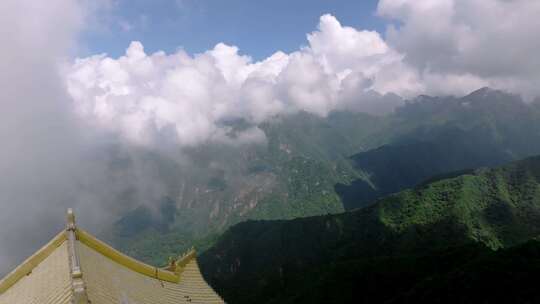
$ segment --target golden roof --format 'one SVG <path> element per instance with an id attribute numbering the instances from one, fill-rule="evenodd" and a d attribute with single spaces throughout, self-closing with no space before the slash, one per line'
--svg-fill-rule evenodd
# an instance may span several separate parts
<path id="1" fill-rule="evenodd" d="M 47 244 L 0 281 L 0 304 L 62 304 L 66 303 L 87 304 L 130 304 L 217 303 L 225 303 L 204 280 L 200 272 L 195 253 L 193 249 L 176 260 L 173 260 L 167 268 L 157 268 L 136 260 L 123 254 L 97 239 L 87 232 L 75 226 L 73 213 L 68 210 L 68 227 Z"/>

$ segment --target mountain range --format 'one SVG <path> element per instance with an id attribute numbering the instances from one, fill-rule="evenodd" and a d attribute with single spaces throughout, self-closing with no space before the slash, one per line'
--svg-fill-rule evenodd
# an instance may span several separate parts
<path id="1" fill-rule="evenodd" d="M 206 145 L 188 152 L 191 158 L 190 165 L 180 165 L 159 155 L 147 155 L 158 167 L 163 169 L 168 191 L 156 202 L 135 207 L 124 214 L 107 238 L 124 252 L 153 264 L 160 265 L 169 257 L 195 244 L 201 252 L 208 249 L 228 227 L 247 220 L 280 220 L 330 214 L 340 214 L 344 211 L 368 207 L 380 198 L 424 183 L 428 180 L 451 176 L 486 166 L 496 166 L 540 153 L 540 103 L 524 103 L 520 97 L 486 87 L 463 97 L 439 97 L 421 96 L 408 101 L 389 115 L 380 116 L 351 112 L 332 112 L 325 118 L 302 112 L 273 119 L 258 126 L 265 134 L 267 143 L 235 147 Z M 245 128 L 245 121 L 228 122 L 235 128 Z"/>

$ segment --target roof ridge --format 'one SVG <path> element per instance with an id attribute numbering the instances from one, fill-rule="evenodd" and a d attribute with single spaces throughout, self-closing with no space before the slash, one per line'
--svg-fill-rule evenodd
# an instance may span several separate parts
<path id="1" fill-rule="evenodd" d="M 69 208 L 67 212 L 67 221 L 66 232 L 68 244 L 67 248 L 68 252 L 68 256 L 70 272 L 70 276 L 72 288 L 72 300 L 74 304 L 89 304 L 88 297 L 86 290 L 86 285 L 83 279 L 82 271 L 80 265 L 80 261 L 76 244 L 76 236 L 75 232 L 77 228 L 75 224 L 75 217 L 71 208 Z"/>
<path id="2" fill-rule="evenodd" d="M 155 267 L 133 258 L 119 251 L 80 228 L 75 225 L 75 218 L 70 208 L 67 213 L 67 223 L 66 228 L 59 233 L 45 245 L 19 265 L 2 279 L 0 281 L 0 296 L 14 285 L 22 278 L 27 275 L 55 251 L 59 247 L 68 240 L 68 260 L 65 262 L 69 264 L 73 295 L 77 298 L 77 294 L 84 296 L 85 290 L 85 286 L 82 276 L 82 271 L 79 262 L 76 243 L 77 241 L 83 244 L 119 264 L 133 271 L 158 280 L 174 283 L 179 283 L 182 275 L 186 267 L 192 260 L 196 258 L 196 251 L 194 246 L 175 259 L 171 260 L 168 267 L 162 268 Z"/>

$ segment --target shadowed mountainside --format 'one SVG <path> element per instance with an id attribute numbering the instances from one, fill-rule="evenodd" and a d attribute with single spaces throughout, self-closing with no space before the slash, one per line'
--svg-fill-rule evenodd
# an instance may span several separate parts
<path id="1" fill-rule="evenodd" d="M 540 234 L 540 157 L 534 157 L 493 169 L 479 169 L 470 173 L 451 178 L 435 180 L 384 198 L 369 207 L 341 214 L 305 218 L 286 221 L 252 221 L 239 224 L 228 230 L 215 245 L 201 256 L 200 262 L 207 279 L 230 303 L 258 303 L 291 302 L 295 299 L 312 299 L 309 292 L 331 281 L 327 296 L 363 291 L 362 282 L 377 280 L 369 284 L 383 297 L 390 302 L 393 298 L 436 299 L 437 289 L 465 287 L 460 278 L 483 284 L 474 273 L 462 272 L 469 267 L 478 272 L 478 276 L 488 278 L 490 272 L 484 270 L 490 263 L 501 264 L 492 273 L 501 275 L 512 272 L 512 263 L 504 261 L 504 255 L 514 252 L 516 259 L 520 254 L 510 250 L 495 254 L 489 250 L 515 246 L 534 238 Z M 440 257 L 440 252 L 452 249 L 458 261 L 471 253 L 472 258 L 447 266 Z M 456 288 L 453 295 L 458 300 L 467 293 Z M 404 267 L 404 288 L 399 284 L 402 273 L 399 267 Z M 538 267 L 538 256 L 529 256 L 531 262 Z M 526 263 L 517 261 L 516 269 L 524 269 Z M 538 244 L 518 250 L 538 250 Z M 506 284 L 508 278 L 500 278 L 500 284 Z M 315 295 L 322 295 L 327 291 L 315 291 Z M 417 271 L 413 266 L 418 262 L 420 267 Z M 531 273 L 525 273 L 520 279 L 528 277 Z M 443 285 L 446 280 L 454 285 Z M 438 267 L 447 267 L 442 273 Z M 384 289 L 386 283 L 393 289 Z M 481 247 L 473 250 L 466 246 Z M 396 263 L 396 268 L 387 266 Z M 366 278 L 361 274 L 367 270 Z"/>

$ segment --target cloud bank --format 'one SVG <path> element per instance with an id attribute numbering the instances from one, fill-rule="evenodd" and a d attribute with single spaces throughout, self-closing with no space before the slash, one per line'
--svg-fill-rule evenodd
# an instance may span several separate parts
<path id="1" fill-rule="evenodd" d="M 362 100 L 385 100 L 384 94 L 392 92 L 406 94 L 418 90 L 412 82 L 414 78 L 402 61 L 402 56 L 389 47 L 378 33 L 343 26 L 332 15 L 323 15 L 318 30 L 308 35 L 308 45 L 291 54 L 278 52 L 262 61 L 255 62 L 248 56 L 240 54 L 237 47 L 219 43 L 212 49 L 201 54 L 191 55 L 182 50 L 172 54 L 162 53 L 146 54 L 141 42 L 132 42 L 124 56 L 114 59 L 103 54 L 77 60 L 68 70 L 66 80 L 69 91 L 75 102 L 81 116 L 101 127 L 119 133 L 133 142 L 148 146 L 156 145 L 156 141 L 170 140 L 183 147 L 191 147 L 208 142 L 231 142 L 231 138 L 227 138 L 230 131 L 224 122 L 241 119 L 254 126 L 236 135 L 235 139 L 263 140 L 264 136 L 256 125 L 274 116 L 293 113 L 301 110 L 324 116 L 335 109 L 351 109 L 376 112 L 378 106 Z M 395 95 L 385 96 L 395 102 Z"/>
<path id="2" fill-rule="evenodd" d="M 463 94 L 482 86 L 489 86 L 523 94 L 528 100 L 540 94 L 540 60 L 537 54 L 540 44 L 540 18 L 540 2 L 524 0 L 440 0 L 436 1 L 422 0 L 382 0 L 378 2 L 377 14 L 396 23 L 389 26 L 386 33 L 386 42 L 399 53 L 404 54 L 404 62 L 416 71 L 424 92 L 435 94 Z"/>
<path id="3" fill-rule="evenodd" d="M 70 52 L 76 48 L 77 36 L 93 13 L 101 11 L 99 1 L 86 2 L 67 0 L 55 0 L 53 5 L 46 1 L 22 0 L 2 0 L 0 4 L 0 36 L 2 40 L 0 56 L 0 174 L 0 277 L 32 253 L 62 229 L 65 222 L 64 213 L 69 206 L 85 216 L 79 218 L 82 225 L 98 233 L 102 224 L 109 223 L 120 210 L 163 194 L 163 186 L 154 170 L 155 166 L 148 168 L 148 162 L 140 162 L 128 145 L 114 148 L 115 138 L 82 119 L 76 113 L 72 98 L 68 93 L 60 67 L 69 61 Z M 131 166 L 114 165 L 123 162 L 129 162 Z"/>
<path id="4" fill-rule="evenodd" d="M 510 1 L 496 0 L 380 0 L 376 13 L 390 22 L 384 36 L 377 32 L 357 29 L 342 25 L 333 15 L 322 15 L 317 30 L 307 34 L 307 45 L 290 54 L 278 52 L 263 60 L 255 62 L 249 56 L 241 54 L 238 47 L 220 43 L 204 53 L 191 55 L 180 49 L 171 55 L 161 52 L 146 54 L 142 42 L 132 42 L 122 57 L 113 59 L 104 54 L 79 59 L 66 71 L 66 84 L 81 116 L 107 130 L 120 134 L 131 142 L 149 147 L 165 142 L 182 147 L 191 147 L 210 142 L 262 141 L 265 137 L 256 125 L 277 115 L 286 115 L 300 110 L 323 116 L 334 110 L 350 110 L 378 113 L 388 112 L 402 102 L 395 94 L 408 98 L 421 94 L 446 95 L 462 95 L 484 86 L 488 86 L 522 94 L 529 100 L 540 94 L 540 62 L 536 53 L 540 46 L 540 40 L 531 38 L 540 36 L 540 3 L 523 0 Z M 230 139 L 230 127 L 223 123 L 240 118 L 250 123 L 252 127 Z"/>
<path id="5" fill-rule="evenodd" d="M 74 36 L 82 24 L 83 12 L 79 6 L 71 1 L 59 0 L 56 7 L 41 1 L 29 1 L 7 0 L 0 2 L 0 36 L 2 40 L 0 51 L 0 104 L 2 109 L 0 123 L 0 138 L 1 142 L 0 157 L 0 245 L 0 273 L 8 267 L 9 263 L 18 260 L 31 253 L 29 244 L 42 242 L 45 235 L 51 232 L 35 228 L 55 226 L 50 221 L 56 217 L 51 214 L 56 211 L 62 224 L 62 206 L 73 196 L 70 179 L 77 174 L 76 169 L 82 147 L 78 134 L 78 122 L 68 113 L 71 102 L 58 71 L 58 64 L 67 54 L 72 45 Z"/>

